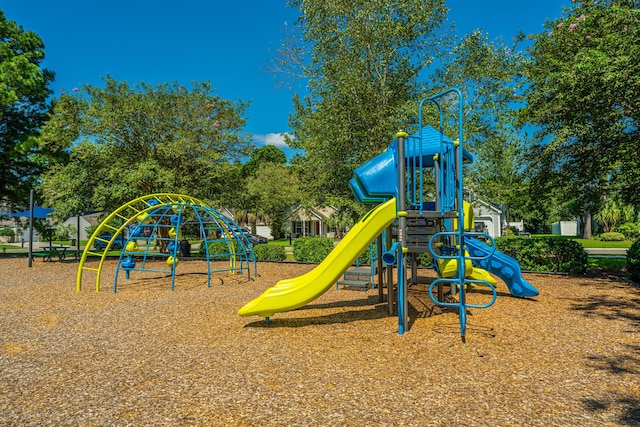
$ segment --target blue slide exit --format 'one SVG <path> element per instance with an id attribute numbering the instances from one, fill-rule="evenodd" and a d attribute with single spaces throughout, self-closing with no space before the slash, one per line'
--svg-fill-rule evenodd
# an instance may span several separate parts
<path id="1" fill-rule="evenodd" d="M 500 277 L 507 285 L 511 294 L 518 297 L 531 297 L 536 296 L 540 293 L 523 278 L 519 264 L 515 259 L 501 252 L 496 250 L 490 258 L 481 260 L 473 260 L 473 263 L 486 270 Z M 465 245 L 469 253 L 473 257 L 482 257 L 487 255 L 491 252 L 491 247 L 484 243 L 467 235 L 465 238 Z"/>

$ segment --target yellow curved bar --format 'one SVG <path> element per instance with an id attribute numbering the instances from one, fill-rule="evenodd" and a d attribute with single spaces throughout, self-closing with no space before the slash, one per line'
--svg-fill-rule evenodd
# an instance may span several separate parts
<path id="1" fill-rule="evenodd" d="M 394 198 L 372 210 L 359 221 L 321 263 L 311 271 L 293 279 L 285 279 L 268 289 L 264 293 L 241 308 L 238 313 L 241 316 L 250 316 L 254 315 L 269 317 L 276 313 L 294 310 L 319 297 L 327 291 L 349 267 L 352 263 L 381 232 L 396 218 L 396 199 Z"/>
<path id="2" fill-rule="evenodd" d="M 160 204 L 174 203 L 187 204 L 198 204 L 206 207 L 207 206 L 203 201 L 193 197 L 181 194 L 173 193 L 155 193 L 137 198 L 128 202 L 117 209 L 107 216 L 97 228 L 89 239 L 81 256 L 77 273 L 76 290 L 80 291 L 82 287 L 83 270 L 96 271 L 96 291 L 100 290 L 100 279 L 103 266 L 108 252 L 112 244 L 128 225 L 135 220 L 139 220 L 139 216 L 146 218 L 148 211 L 154 210 L 155 206 L 151 201 L 155 199 Z M 92 252 L 91 248 L 97 237 L 107 233 L 112 235 L 112 239 L 107 243 L 103 252 Z M 98 267 L 85 267 L 85 263 L 88 255 L 95 255 L 100 256 Z M 116 217 L 125 222 L 118 228 L 109 225 L 109 222 Z"/>

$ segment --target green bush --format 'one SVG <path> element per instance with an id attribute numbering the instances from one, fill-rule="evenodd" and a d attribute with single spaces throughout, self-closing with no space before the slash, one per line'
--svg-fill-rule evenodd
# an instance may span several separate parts
<path id="1" fill-rule="evenodd" d="M 633 281 L 640 282 L 640 239 L 634 242 L 628 250 L 627 255 L 627 268 Z"/>
<path id="2" fill-rule="evenodd" d="M 616 227 L 616 231 L 625 235 L 626 240 L 635 240 L 640 238 L 640 223 L 626 223 Z"/>
<path id="3" fill-rule="evenodd" d="M 264 244 L 258 245 L 253 248 L 256 259 L 260 261 L 274 261 L 278 262 L 286 260 L 286 254 L 284 246 L 268 243 L 270 244 Z"/>
<path id="4" fill-rule="evenodd" d="M 333 248 L 333 240 L 325 237 L 303 237 L 295 240 L 293 246 L 293 254 L 296 261 L 301 262 L 310 262 L 319 263 L 330 253 Z"/>
<path id="5" fill-rule="evenodd" d="M 5 242 L 12 243 L 15 236 L 14 237 L 14 232 L 12 228 L 8 227 L 3 227 L 5 228 L 0 228 L 0 237 L 2 237 L 2 239 L 0 239 L 0 241 Z"/>
<path id="6" fill-rule="evenodd" d="M 417 262 L 418 266 L 423 267 L 429 267 L 429 268 L 433 266 L 433 259 L 430 253 L 428 252 L 422 252 L 417 255 Z"/>
<path id="7" fill-rule="evenodd" d="M 588 259 L 587 255 L 582 246 L 578 242 L 569 239 L 541 238 L 501 237 L 495 239 L 497 249 L 517 260 L 524 271 L 532 271 L 562 272 L 575 273 L 584 273 L 587 267 Z"/>
<path id="8" fill-rule="evenodd" d="M 55 240 L 68 240 L 72 238 L 76 238 L 77 233 L 77 229 L 71 224 L 58 224 L 55 229 Z"/>
<path id="9" fill-rule="evenodd" d="M 356 261 L 358 265 L 370 265 L 371 263 L 371 250 L 372 246 L 370 244 L 361 255 L 358 257 Z M 375 251 L 377 251 L 376 247 L 374 244 L 373 249 Z"/>
<path id="10" fill-rule="evenodd" d="M 230 251 L 226 241 L 222 240 L 209 241 L 209 259 L 218 258 L 228 258 L 230 255 Z M 203 242 L 200 246 L 198 253 L 198 257 L 205 258 L 206 256 L 206 248 Z"/>
<path id="11" fill-rule="evenodd" d="M 624 241 L 625 239 L 625 235 L 619 232 L 607 232 L 600 234 L 600 240 L 605 241 Z"/>

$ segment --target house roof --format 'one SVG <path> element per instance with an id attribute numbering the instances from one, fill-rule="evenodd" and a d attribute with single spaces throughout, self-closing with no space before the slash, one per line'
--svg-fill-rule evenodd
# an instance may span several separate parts
<path id="1" fill-rule="evenodd" d="M 491 203 L 478 199 L 477 199 L 473 201 L 473 204 L 476 204 L 481 205 L 494 212 L 498 214 L 502 214 L 503 212 L 502 210 L 495 205 Z"/>
<path id="2" fill-rule="evenodd" d="M 295 221 L 321 221 L 326 219 L 332 215 L 335 211 L 334 207 L 326 206 L 328 207 L 323 207 L 303 208 L 302 206 L 298 206 L 290 213 L 287 219 Z"/>

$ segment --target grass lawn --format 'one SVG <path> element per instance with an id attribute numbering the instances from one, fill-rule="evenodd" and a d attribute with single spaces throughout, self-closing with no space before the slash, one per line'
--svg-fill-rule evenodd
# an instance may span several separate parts
<path id="1" fill-rule="evenodd" d="M 604 241 L 593 239 L 585 239 L 569 236 L 562 236 L 546 234 L 537 234 L 531 236 L 535 237 L 539 237 L 560 239 L 569 240 L 574 240 L 581 244 L 585 248 L 628 248 L 632 245 L 633 241 Z"/>
<path id="2" fill-rule="evenodd" d="M 627 267 L 627 262 L 626 257 L 612 257 L 604 256 L 596 257 L 590 256 L 592 257 L 588 257 L 588 269 L 598 269 L 617 270 L 621 270 Z"/>

